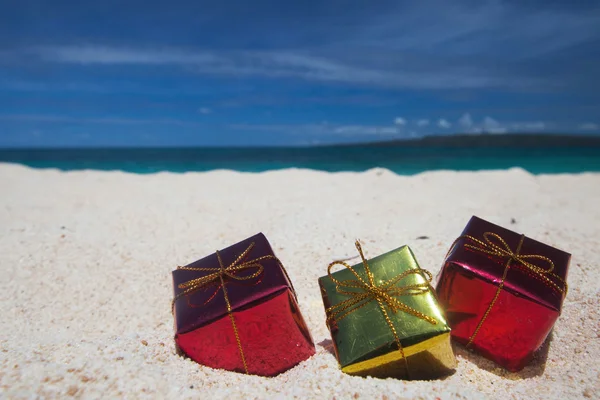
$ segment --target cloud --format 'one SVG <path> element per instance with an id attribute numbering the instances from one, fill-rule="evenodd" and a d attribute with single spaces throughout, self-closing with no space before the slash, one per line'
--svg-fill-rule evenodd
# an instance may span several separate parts
<path id="1" fill-rule="evenodd" d="M 583 123 L 579 125 L 579 129 L 581 130 L 590 131 L 600 130 L 600 125 L 599 125 L 595 123 Z"/>
<path id="2" fill-rule="evenodd" d="M 323 82 L 338 82 L 356 85 L 414 89 L 437 89 L 509 87 L 527 88 L 534 84 L 545 87 L 552 84 L 545 81 L 536 82 L 536 76 L 518 77 L 501 76 L 496 69 L 475 67 L 471 65 L 454 62 L 444 63 L 443 69 L 429 63 L 428 58 L 400 57 L 388 49 L 376 48 L 362 49 L 367 57 L 355 58 L 355 52 L 337 44 L 331 49 L 289 49 L 266 51 L 244 50 L 207 50 L 183 49 L 169 47 L 153 48 L 116 47 L 101 45 L 29 47 L 19 53 L 26 63 L 37 61 L 48 63 L 75 64 L 83 67 L 119 65 L 133 68 L 137 66 L 156 66 L 181 68 L 186 74 L 247 77 L 292 78 Z"/>
<path id="3" fill-rule="evenodd" d="M 508 130 L 508 128 L 504 126 L 498 121 L 491 117 L 487 116 L 483 119 L 481 123 L 475 123 L 469 113 L 465 113 L 459 120 L 459 125 L 463 128 L 465 132 L 478 134 L 485 133 L 497 134 L 506 133 Z"/>
<path id="4" fill-rule="evenodd" d="M 110 117 L 75 117 L 67 115 L 37 114 L 0 114 L 0 121 L 36 122 L 40 122 L 62 124 L 96 124 L 119 125 L 156 125 L 179 126 L 201 127 L 202 125 L 196 122 L 169 118 L 151 118 L 145 119 Z"/>
<path id="5" fill-rule="evenodd" d="M 210 114 L 212 113 L 212 109 L 207 107 L 200 107 L 198 111 L 199 113 L 205 115 Z"/>
<path id="6" fill-rule="evenodd" d="M 428 126 L 430 122 L 428 119 L 421 119 L 417 121 L 417 126 L 422 127 Z"/>
<path id="7" fill-rule="evenodd" d="M 571 7 L 568 3 L 557 3 L 550 7 L 539 8 L 544 2 L 537 2 L 507 1 L 485 1 L 474 3 L 466 1 L 435 1 L 415 2 L 408 5 L 404 2 L 395 2 L 396 6 L 386 11 L 378 18 L 366 19 L 366 29 L 356 29 L 348 35 L 346 46 L 356 40 L 376 46 L 393 48 L 398 53 L 428 54 L 439 59 L 453 60 L 453 57 L 463 57 L 465 64 L 481 64 L 494 59 L 499 65 L 512 66 L 524 60 L 535 60 L 553 53 L 572 49 L 577 45 L 586 45 L 592 48 L 598 37 L 598 6 L 592 2 Z"/>
<path id="8" fill-rule="evenodd" d="M 519 122 L 511 124 L 511 129 L 517 131 L 541 131 L 546 129 L 547 125 L 545 122 L 539 121 L 536 121 L 532 122 Z"/>
<path id="9" fill-rule="evenodd" d="M 234 124 L 228 125 L 228 128 L 236 130 L 254 132 L 274 132 L 299 135 L 323 135 L 356 137 L 363 136 L 379 136 L 384 137 L 395 136 L 399 134 L 399 129 L 395 126 L 357 125 L 337 125 L 324 122 L 319 124 Z"/>
<path id="10" fill-rule="evenodd" d="M 498 134 L 499 133 L 506 133 L 508 129 L 507 128 L 502 126 L 498 121 L 488 116 L 486 116 L 483 121 L 482 126 L 482 128 L 483 132 L 494 133 Z"/>
<path id="11" fill-rule="evenodd" d="M 406 125 L 406 121 L 405 119 L 401 117 L 397 117 L 396 119 L 395 117 L 394 123 L 397 125 L 403 126 Z"/>
<path id="12" fill-rule="evenodd" d="M 452 125 L 450 122 L 445 119 L 441 118 L 443 119 L 439 119 L 438 124 L 438 126 L 444 129 L 447 129 L 451 127 Z"/>
<path id="13" fill-rule="evenodd" d="M 332 127 L 331 132 L 335 134 L 347 135 L 351 136 L 360 135 L 394 135 L 398 133 L 397 127 L 373 126 L 351 125 L 349 126 L 344 126 Z"/>
<path id="14" fill-rule="evenodd" d="M 219 62 L 218 58 L 212 54 L 204 52 L 196 52 L 192 53 L 174 49 L 134 49 L 120 48 L 105 46 L 50 46 L 48 47 L 40 47 L 29 49 L 28 53 L 35 54 L 45 61 L 64 63 L 87 64 L 124 65 L 122 64 L 143 65 L 180 64 L 201 64 Z"/>
<path id="15" fill-rule="evenodd" d="M 323 56 L 313 55 L 298 51 L 214 51 L 184 50 L 168 48 L 164 49 L 154 49 L 118 48 L 102 46 L 54 46 L 28 49 L 27 53 L 47 62 L 87 65 L 169 65 L 183 68 L 189 73 L 212 75 L 247 76 L 261 76 L 273 78 L 298 78 L 317 81 L 327 81 L 381 85 L 386 81 L 394 85 L 406 85 L 401 77 L 381 69 L 360 67 L 329 59 Z"/>
<path id="16" fill-rule="evenodd" d="M 473 127 L 473 121 L 471 116 L 469 113 L 462 114 L 464 115 L 460 117 L 458 121 L 459 125 L 465 129 L 469 129 Z"/>

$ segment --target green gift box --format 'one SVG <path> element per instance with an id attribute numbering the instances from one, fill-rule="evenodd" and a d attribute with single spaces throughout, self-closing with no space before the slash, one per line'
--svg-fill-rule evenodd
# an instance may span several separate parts
<path id="1" fill-rule="evenodd" d="M 335 352 L 342 371 L 352 375 L 417 379 L 432 379 L 449 373 L 457 365 L 450 342 L 450 330 L 430 284 L 432 278 L 429 272 L 420 268 L 409 246 L 401 247 L 367 261 L 357 240 L 356 245 L 363 262 L 352 266 L 340 261 L 329 264 L 328 275 L 318 279 L 327 316 L 327 324 L 332 336 Z M 336 265 L 346 267 L 340 271 L 331 272 Z"/>

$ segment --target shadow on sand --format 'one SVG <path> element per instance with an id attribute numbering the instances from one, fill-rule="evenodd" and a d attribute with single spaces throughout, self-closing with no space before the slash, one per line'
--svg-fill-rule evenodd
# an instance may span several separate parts
<path id="1" fill-rule="evenodd" d="M 319 346 L 323 348 L 328 352 L 335 357 L 335 351 L 332 340 L 330 339 L 326 339 L 318 343 Z"/>

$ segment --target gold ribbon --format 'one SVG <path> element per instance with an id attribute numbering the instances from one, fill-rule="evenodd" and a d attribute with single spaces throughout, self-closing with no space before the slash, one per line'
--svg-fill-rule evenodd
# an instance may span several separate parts
<path id="1" fill-rule="evenodd" d="M 250 260 L 242 262 L 252 250 L 255 245 L 254 241 L 248 247 L 237 259 L 225 268 L 219 251 L 216 252 L 220 268 L 178 267 L 179 270 L 183 270 L 203 272 L 209 272 L 209 274 L 201 277 L 189 280 L 178 285 L 178 289 L 184 289 L 182 292 L 175 296 L 172 302 L 172 309 L 176 301 L 181 297 L 186 296 L 211 285 L 217 283 L 218 286 L 215 292 L 203 305 L 208 304 L 214 297 L 220 288 L 222 287 L 228 315 L 231 321 L 238 348 L 246 375 L 249 373 L 244 353 L 230 302 L 225 284 L 225 277 L 238 281 L 244 281 L 254 279 L 261 275 L 265 269 L 259 262 L 266 260 L 275 260 L 281 268 L 291 286 L 291 281 L 279 259 L 273 255 L 266 255 Z M 254 273 L 246 276 L 239 276 L 235 274 L 238 272 L 251 269 L 255 269 Z"/>
<path id="2" fill-rule="evenodd" d="M 452 251 L 456 243 L 462 239 L 468 239 L 475 244 L 465 243 L 465 248 L 489 255 L 507 259 L 505 264 L 502 278 L 494 296 L 492 300 L 474 332 L 469 339 L 467 347 L 471 345 L 476 337 L 496 302 L 504 286 L 508 272 L 513 262 L 525 268 L 530 275 L 539 280 L 547 286 L 561 294 L 566 294 L 568 287 L 566 282 L 559 276 L 553 272 L 555 266 L 552 260 L 545 256 L 534 254 L 520 254 L 525 236 L 521 234 L 518 246 L 514 252 L 501 236 L 492 232 L 485 232 L 481 240 L 469 235 L 463 235 L 457 238 L 452 245 L 448 254 Z M 543 268 L 527 260 L 539 260 L 547 263 L 547 268 Z M 554 281 L 550 277 L 554 278 L 559 284 Z"/>
<path id="3" fill-rule="evenodd" d="M 432 275 L 428 271 L 420 269 L 410 269 L 389 280 L 384 281 L 377 285 L 368 263 L 365 258 L 360 244 L 357 239 L 355 245 L 360 255 L 367 277 L 366 281 L 348 264 L 342 261 L 334 261 L 328 265 L 328 276 L 335 283 L 337 292 L 344 295 L 349 296 L 349 298 L 326 309 L 327 322 L 332 321 L 338 322 L 347 316 L 373 301 L 377 302 L 392 333 L 406 367 L 407 373 L 409 373 L 408 364 L 397 332 L 390 318 L 386 307 L 393 313 L 400 311 L 410 314 L 433 325 L 438 324 L 435 319 L 401 302 L 397 297 L 404 296 L 416 296 L 430 292 L 431 288 L 429 284 L 432 280 Z M 350 270 L 357 279 L 339 281 L 333 275 L 331 271 L 335 265 L 341 265 Z M 412 274 L 417 274 L 423 277 L 427 282 L 402 286 L 397 286 L 401 281 Z"/>

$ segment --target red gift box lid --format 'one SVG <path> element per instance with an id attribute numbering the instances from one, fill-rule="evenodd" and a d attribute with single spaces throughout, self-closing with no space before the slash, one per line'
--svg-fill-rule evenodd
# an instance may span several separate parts
<path id="1" fill-rule="evenodd" d="M 504 285 L 505 289 L 518 295 L 526 296 L 530 299 L 560 312 L 562 304 L 566 291 L 560 292 L 552 285 L 547 283 L 537 275 L 516 261 L 512 261 Z M 486 281 L 496 284 L 501 282 L 508 257 L 495 256 L 466 247 L 465 244 L 478 245 L 467 238 L 460 238 L 446 259 L 446 264 L 451 263 L 459 265 L 464 269 Z M 554 264 L 553 272 L 557 277 L 547 274 L 543 274 L 562 288 L 567 288 L 561 281 L 567 282 L 567 273 L 571 254 L 525 236 L 519 255 L 538 255 L 549 258 Z M 485 242 L 484 233 L 490 232 L 500 236 L 506 243 L 512 252 L 516 252 L 522 235 L 474 216 L 473 216 L 460 236 L 470 236 Z M 548 268 L 549 264 L 541 260 L 533 258 L 523 258 L 524 260 L 544 269 Z M 496 237 L 487 236 L 492 239 L 494 244 L 504 247 Z"/>
<path id="2" fill-rule="evenodd" d="M 178 297 L 185 289 L 177 287 L 182 283 L 210 274 L 210 271 L 197 271 L 182 269 L 172 271 L 175 301 L 173 306 L 175 318 L 175 329 L 177 333 L 185 333 L 196 329 L 228 314 L 227 306 L 220 279 L 216 279 L 209 284 L 189 294 Z M 232 312 L 250 306 L 254 302 L 284 290 L 293 288 L 286 274 L 276 259 L 271 258 L 258 261 L 264 270 L 259 276 L 246 280 L 236 280 L 228 277 L 224 277 L 228 297 Z M 253 244 L 252 248 L 242 262 L 254 260 L 262 256 L 274 256 L 272 248 L 264 235 L 260 233 L 219 251 L 224 267 L 231 265 L 237 258 Z M 220 267 L 217 254 L 213 253 L 182 268 L 203 268 L 216 269 Z M 250 267 L 243 270 L 234 272 L 235 276 L 245 277 L 253 274 L 257 271 L 257 267 Z"/>

